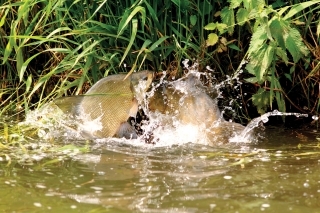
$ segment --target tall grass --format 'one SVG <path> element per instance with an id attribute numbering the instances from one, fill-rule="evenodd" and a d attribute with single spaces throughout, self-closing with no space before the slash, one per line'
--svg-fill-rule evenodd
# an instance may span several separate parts
<path id="1" fill-rule="evenodd" d="M 110 73 L 125 72 L 142 69 L 162 70 L 173 69 L 175 74 L 181 72 L 180 62 L 184 58 L 198 58 L 204 39 L 202 24 L 211 20 L 209 13 L 214 12 L 212 8 L 201 15 L 200 12 L 210 4 L 206 1 L 200 2 L 166 0 L 165 3 L 156 1 L 88 1 L 66 1 L 56 0 L 50 1 L 34 0 L 26 1 L 8 1 L 0 6 L 1 22 L 1 38 L 0 49 L 2 65 L 1 70 L 1 113 L 14 110 L 28 110 L 33 103 L 38 106 L 47 101 L 65 94 L 80 94 L 86 87 L 86 83 L 92 84 L 102 77 Z"/>
<path id="2" fill-rule="evenodd" d="M 227 89 L 227 101 L 234 99 L 233 94 L 243 96 L 234 102 L 237 112 L 247 119 L 251 111 L 248 107 L 252 102 L 259 113 L 276 106 L 282 110 L 293 108 L 311 113 L 318 113 L 319 105 L 319 26 L 318 1 L 299 2 L 295 1 L 285 4 L 281 1 L 268 1 L 258 0 L 250 1 L 252 6 L 245 5 L 247 1 L 169 0 L 160 1 L 134 0 L 115 1 L 99 0 L 68 1 L 58 0 L 27 0 L 23 1 L 11 0 L 0 5 L 0 57 L 1 61 L 0 72 L 0 114 L 27 111 L 59 96 L 81 94 L 91 85 L 104 76 L 114 73 L 146 69 L 157 71 L 168 70 L 171 76 L 180 77 L 183 72 L 181 61 L 186 58 L 199 62 L 201 72 L 208 65 L 215 70 L 214 74 L 220 80 L 239 71 L 239 64 L 245 59 L 249 59 L 254 68 L 252 72 L 248 66 L 242 77 L 255 77 L 257 81 L 244 81 L 237 93 L 231 87 Z M 298 30 L 302 39 L 310 54 L 302 54 L 298 61 L 289 49 L 284 47 L 282 57 L 276 54 L 269 57 L 267 67 L 261 68 L 261 58 L 256 57 L 261 49 L 251 49 L 259 46 L 260 39 L 254 39 L 261 25 L 265 31 L 272 25 L 267 22 L 279 16 L 287 16 L 288 27 Z M 263 41 L 269 47 L 277 47 L 278 43 L 272 43 L 272 36 Z M 244 93 L 252 94 L 244 97 Z M 258 63 L 252 64 L 255 59 Z"/>

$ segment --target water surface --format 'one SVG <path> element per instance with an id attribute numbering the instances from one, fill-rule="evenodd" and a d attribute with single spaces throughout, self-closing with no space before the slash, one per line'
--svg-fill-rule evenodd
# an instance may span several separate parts
<path id="1" fill-rule="evenodd" d="M 240 144 L 234 143 L 221 147 L 212 147 L 194 144 L 175 145 L 160 147 L 153 147 L 149 145 L 134 146 L 126 143 L 99 141 L 90 143 L 91 151 L 87 153 L 61 159 L 47 157 L 41 160 L 34 159 L 31 163 L 21 163 L 14 160 L 8 161 L 5 155 L 1 156 L 0 167 L 0 212 L 177 212 L 228 212 L 232 213 L 265 212 L 320 212 L 320 149 L 314 133 L 273 128 L 266 130 L 266 138 L 255 144 Z"/>

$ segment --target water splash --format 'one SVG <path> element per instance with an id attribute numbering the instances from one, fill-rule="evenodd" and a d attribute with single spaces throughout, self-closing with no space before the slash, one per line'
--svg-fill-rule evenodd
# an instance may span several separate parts
<path id="1" fill-rule="evenodd" d="M 282 113 L 276 110 L 265 114 L 252 120 L 246 127 L 236 123 L 228 122 L 223 119 L 223 113 L 225 109 L 233 110 L 230 106 L 226 106 L 222 112 L 218 109 L 218 98 L 222 98 L 220 90 L 225 84 L 231 84 L 235 80 L 239 82 L 239 75 L 241 71 L 237 72 L 235 76 L 227 76 L 226 80 L 217 84 L 211 84 L 214 78 L 210 73 L 200 73 L 198 70 L 198 63 L 195 63 L 191 66 L 188 65 L 189 60 L 184 60 L 183 63 L 188 72 L 185 77 L 171 82 L 164 80 L 166 73 L 162 76 L 159 82 L 153 82 L 150 91 L 145 92 L 146 87 L 145 82 L 141 82 L 135 86 L 136 98 L 148 118 L 140 124 L 144 133 L 139 138 L 134 140 L 118 139 L 99 139 L 95 142 L 104 143 L 109 143 L 111 140 L 136 146 L 151 147 L 179 145 L 189 143 L 194 143 L 213 146 L 219 146 L 222 144 L 240 142 L 250 143 L 256 140 L 252 134 L 253 130 L 261 123 L 267 122 L 269 116 L 284 116 L 293 115 L 306 117 L 306 114 L 294 113 Z M 60 113 L 58 108 L 54 110 L 45 108 L 40 111 L 36 111 L 28 115 L 26 120 L 29 124 L 38 126 L 41 130 L 39 136 L 46 138 L 53 137 L 82 138 L 83 128 L 87 131 L 94 131 L 87 128 L 101 128 L 101 122 L 98 118 L 90 123 L 86 121 L 85 114 L 80 117 L 72 117 Z M 156 110 L 150 108 L 150 102 L 152 98 L 159 99 L 160 103 L 156 102 Z M 205 87 L 200 81 L 201 75 L 206 75 L 209 86 Z M 208 93 L 215 93 L 214 98 L 208 95 Z M 74 127 L 77 122 L 85 125 L 78 125 Z M 39 114 L 42 119 L 39 122 Z M 207 70 L 212 71 L 209 66 Z M 151 144 L 145 144 L 146 141 Z"/>
<path id="2" fill-rule="evenodd" d="M 240 142 L 238 141 L 246 142 L 250 142 L 251 134 L 252 130 L 259 126 L 260 123 L 266 123 L 269 121 L 269 117 L 272 116 L 289 116 L 304 117 L 308 117 L 308 114 L 295 113 L 287 112 L 280 112 L 277 110 L 273 110 L 272 112 L 268 112 L 264 114 L 259 117 L 253 119 L 245 128 L 240 134 L 234 137 L 229 140 L 231 142 Z"/>

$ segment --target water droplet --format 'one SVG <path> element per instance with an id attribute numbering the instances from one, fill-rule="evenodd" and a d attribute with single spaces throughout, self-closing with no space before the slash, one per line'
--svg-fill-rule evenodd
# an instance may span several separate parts
<path id="1" fill-rule="evenodd" d="M 211 204 L 209 205 L 211 210 L 215 208 L 217 205 L 215 204 Z"/>
<path id="2" fill-rule="evenodd" d="M 40 203 L 35 202 L 34 205 L 34 206 L 38 207 L 42 207 L 42 204 Z"/>

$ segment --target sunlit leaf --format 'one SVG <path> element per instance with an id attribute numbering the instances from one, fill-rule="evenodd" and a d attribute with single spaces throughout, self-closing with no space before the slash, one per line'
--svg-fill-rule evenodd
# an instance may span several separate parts
<path id="1" fill-rule="evenodd" d="M 8 9 L 7 7 L 5 11 L 3 15 L 2 13 L 2 18 L 0 20 L 0 26 L 1 28 L 4 24 L 6 19 L 6 17 L 9 11 L 9 7 Z"/>
<path id="2" fill-rule="evenodd" d="M 278 57 L 280 57 L 282 61 L 284 61 L 287 66 L 289 62 L 289 59 L 288 59 L 286 51 L 279 47 L 276 48 L 276 53 Z"/>
<path id="3" fill-rule="evenodd" d="M 21 83 L 24 75 L 24 73 L 25 69 L 22 69 L 22 65 L 24 64 L 23 54 L 23 50 L 20 46 L 18 49 L 17 47 L 16 54 L 16 65 L 19 75 L 19 79 Z"/>
<path id="4" fill-rule="evenodd" d="M 247 78 L 244 80 L 250 83 L 257 83 L 258 81 L 259 80 L 255 77 L 249 77 L 251 78 Z"/>
<path id="5" fill-rule="evenodd" d="M 233 34 L 234 30 L 235 21 L 234 14 L 234 10 L 227 7 L 224 7 L 221 11 L 221 16 L 222 22 L 228 26 L 228 32 L 231 36 Z"/>
<path id="6" fill-rule="evenodd" d="M 272 36 L 276 41 L 280 47 L 284 50 L 286 49 L 285 44 L 284 36 L 287 34 L 288 34 L 289 28 L 289 23 L 281 19 L 273 19 L 270 25 L 270 31 Z"/>
<path id="7" fill-rule="evenodd" d="M 132 31 L 130 39 L 128 46 L 127 46 L 122 58 L 119 65 L 121 65 L 125 59 L 131 48 L 133 44 L 137 34 L 138 22 L 138 20 L 137 19 L 133 19 L 132 22 Z"/>
<path id="8" fill-rule="evenodd" d="M 263 9 L 266 5 L 266 1 L 264 0 L 252 0 L 250 1 L 252 8 L 258 9 L 256 10 L 260 11 L 263 10 Z"/>
<path id="9" fill-rule="evenodd" d="M 311 6 L 311 5 L 320 3 L 320 1 L 319 0 L 317 1 L 308 1 L 296 4 L 297 5 L 292 6 L 292 7 L 289 11 L 284 17 L 284 19 L 288 19 L 293 16 L 295 15 L 304 9 Z"/>
<path id="10" fill-rule="evenodd" d="M 260 57 L 258 58 L 262 58 L 260 68 L 260 72 L 257 73 L 257 75 L 258 79 L 262 79 L 263 76 L 266 71 L 269 67 L 271 63 L 274 59 L 274 46 L 270 45 L 267 45 L 262 49 L 261 50 L 261 54 L 263 54 L 263 57 Z M 266 49 L 264 52 L 263 50 L 266 47 Z"/>
<path id="11" fill-rule="evenodd" d="M 206 30 L 212 30 L 216 29 L 216 23 L 211 23 L 207 24 L 204 28 Z"/>
<path id="12" fill-rule="evenodd" d="M 156 48 L 163 42 L 167 39 L 169 38 L 169 36 L 165 36 L 160 38 L 156 41 L 155 41 L 149 49 L 150 52 L 154 50 Z"/>
<path id="13" fill-rule="evenodd" d="M 26 82 L 26 88 L 25 92 L 27 93 L 30 89 L 32 82 L 32 74 L 30 74 L 27 79 Z"/>
<path id="14" fill-rule="evenodd" d="M 236 15 L 238 24 L 241 26 L 245 24 L 246 21 L 248 21 L 248 14 L 249 14 L 247 10 L 243 8 L 239 8 L 237 13 Z"/>
<path id="15" fill-rule="evenodd" d="M 242 2 L 242 0 L 230 0 L 230 8 L 234 9 L 238 7 L 239 7 Z"/>
<path id="16" fill-rule="evenodd" d="M 5 48 L 4 53 L 2 64 L 6 64 L 5 63 L 9 57 L 12 51 L 13 47 L 12 45 L 13 41 L 12 42 L 10 41 L 14 39 L 12 38 L 10 38 L 8 43 L 7 44 Z"/>
<path id="17" fill-rule="evenodd" d="M 208 39 L 206 41 L 206 45 L 208 46 L 212 46 L 216 44 L 218 40 L 218 35 L 214 33 L 210 33 L 208 36 Z"/>
<path id="18" fill-rule="evenodd" d="M 226 32 L 228 28 L 228 26 L 226 24 L 222 23 L 216 23 L 216 27 L 218 30 L 220 34 L 220 35 Z"/>
<path id="19" fill-rule="evenodd" d="M 308 55 L 309 52 L 308 49 L 302 41 L 301 35 L 300 35 L 299 31 L 294 28 L 290 28 L 289 31 L 290 32 L 286 35 L 285 36 L 285 45 L 288 50 L 293 58 L 294 63 L 298 62 L 298 60 L 304 56 Z"/>
<path id="20" fill-rule="evenodd" d="M 129 24 L 132 20 L 135 15 L 136 15 L 139 11 L 142 15 L 143 24 L 146 17 L 146 13 L 145 8 L 141 6 L 138 6 L 134 8 L 132 12 L 131 12 L 128 10 L 127 10 L 125 15 L 122 18 L 119 25 L 117 36 L 120 36 L 128 26 Z"/>
<path id="21" fill-rule="evenodd" d="M 261 47 L 264 42 L 266 42 L 267 36 L 267 35 L 264 28 L 262 27 L 258 27 L 256 31 L 253 34 L 251 39 L 249 48 L 248 50 L 249 56 L 254 52 L 255 52 Z"/>
<path id="22" fill-rule="evenodd" d="M 251 1 L 253 0 L 243 0 L 243 4 L 244 8 L 248 9 L 246 10 L 250 10 L 253 8 L 249 6 L 251 6 Z"/>

